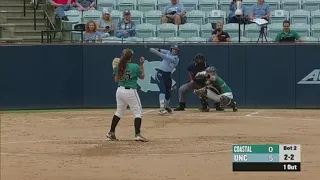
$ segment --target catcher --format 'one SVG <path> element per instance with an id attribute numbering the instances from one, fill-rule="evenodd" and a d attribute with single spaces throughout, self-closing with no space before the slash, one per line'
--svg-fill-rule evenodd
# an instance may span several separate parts
<path id="1" fill-rule="evenodd" d="M 210 99 L 216 102 L 220 102 L 221 106 L 224 107 L 231 107 L 235 113 L 238 109 L 236 103 L 233 98 L 232 90 L 231 89 L 225 82 L 222 78 L 217 75 L 216 71 L 217 71 L 215 67 L 211 66 L 205 69 L 207 70 L 197 73 L 195 78 L 198 79 L 205 79 L 206 81 L 206 86 L 200 89 L 194 91 L 195 94 L 199 94 L 201 98 L 202 97 L 205 97 Z M 221 89 L 221 93 L 220 95 L 218 88 L 217 90 L 216 86 L 220 88 Z"/>

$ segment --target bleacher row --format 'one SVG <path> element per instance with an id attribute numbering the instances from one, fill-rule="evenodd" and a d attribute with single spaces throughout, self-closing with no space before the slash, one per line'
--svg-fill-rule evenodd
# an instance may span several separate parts
<path id="1" fill-rule="evenodd" d="M 107 7 L 111 12 L 111 16 L 115 24 L 121 19 L 123 15 L 122 11 L 127 10 L 131 10 L 132 19 L 136 24 L 137 37 L 142 38 L 154 37 L 165 38 L 178 37 L 188 39 L 192 37 L 199 37 L 208 39 L 212 32 L 212 28 L 211 23 L 220 21 L 225 23 L 224 30 L 233 38 L 238 38 L 239 24 L 226 24 L 229 10 L 230 0 L 201 0 L 197 1 L 193 0 L 180 0 L 187 9 L 187 24 L 177 26 L 173 24 L 161 24 L 161 9 L 171 1 L 167 0 L 117 0 L 98 0 L 98 10 L 92 10 L 84 12 L 81 14 L 77 11 L 70 11 L 66 12 L 70 22 L 63 22 L 63 27 L 67 29 L 73 28 L 74 24 L 85 23 L 89 20 L 99 20 L 102 16 L 102 10 Z M 274 40 L 276 34 L 282 31 L 282 21 L 289 19 L 292 23 L 291 29 L 295 30 L 302 36 L 310 40 L 318 41 L 320 37 L 320 0 L 281 0 L 266 0 L 270 7 L 271 11 L 271 16 L 267 31 L 268 38 Z M 241 25 L 241 39 L 258 39 L 260 27 L 255 24 L 245 25 L 245 28 Z M 249 7 L 256 3 L 256 0 L 244 0 L 245 5 Z M 79 32 L 73 32 L 73 39 L 78 39 Z M 224 3 L 229 8 L 223 8 Z M 280 10 L 282 8 L 287 10 Z"/>

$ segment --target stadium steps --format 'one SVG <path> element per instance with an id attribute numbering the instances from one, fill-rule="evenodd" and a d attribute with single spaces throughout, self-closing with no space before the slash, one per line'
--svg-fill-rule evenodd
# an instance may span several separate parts
<path id="1" fill-rule="evenodd" d="M 4 15 L 2 16 L 7 17 L 24 17 L 24 13 L 22 7 L 21 10 L 1 10 L 0 13 L 0 17 L 3 13 Z M 33 17 L 34 15 L 34 11 L 32 10 L 26 10 L 26 17 Z M 36 12 L 36 17 L 42 16 L 43 18 L 44 12 L 45 11 L 38 9 L 37 9 Z"/>
<path id="2" fill-rule="evenodd" d="M 22 11 L 23 13 L 23 8 L 24 8 L 23 4 L 23 0 L 22 3 L 0 3 L 0 11 L 2 10 L 13 11 L 11 10 L 18 11 Z M 30 5 L 27 0 L 26 6 L 26 10 L 33 10 L 33 5 Z M 46 7 L 46 5 L 44 4 L 39 4 L 38 9 L 45 9 Z"/>
<path id="3" fill-rule="evenodd" d="M 32 17 L 7 17 L 7 23 L 17 24 L 22 23 L 27 23 L 32 24 L 33 27 L 34 18 Z M 36 17 L 36 23 L 37 25 L 41 25 L 45 23 L 45 20 L 43 16 L 38 16 L 40 17 Z"/>

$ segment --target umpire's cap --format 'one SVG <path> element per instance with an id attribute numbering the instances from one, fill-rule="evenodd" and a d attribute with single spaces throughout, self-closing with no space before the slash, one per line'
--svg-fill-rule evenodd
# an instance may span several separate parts
<path id="1" fill-rule="evenodd" d="M 199 53 L 194 57 L 194 61 L 197 63 L 202 63 L 206 61 L 206 60 L 203 54 Z"/>
<path id="2" fill-rule="evenodd" d="M 208 67 L 206 68 L 206 72 L 210 73 L 211 72 L 216 72 L 218 70 L 213 66 Z"/>

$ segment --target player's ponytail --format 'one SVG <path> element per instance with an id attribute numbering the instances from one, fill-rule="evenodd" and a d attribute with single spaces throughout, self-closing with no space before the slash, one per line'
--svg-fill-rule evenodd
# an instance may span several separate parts
<path id="1" fill-rule="evenodd" d="M 117 78 L 120 79 L 121 79 L 121 77 L 125 74 L 126 68 L 127 63 L 131 60 L 133 53 L 134 52 L 130 49 L 124 49 L 122 55 L 120 59 L 120 63 L 119 64 Z"/>

